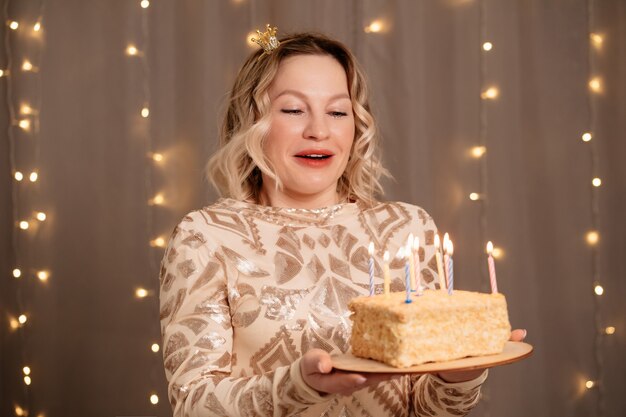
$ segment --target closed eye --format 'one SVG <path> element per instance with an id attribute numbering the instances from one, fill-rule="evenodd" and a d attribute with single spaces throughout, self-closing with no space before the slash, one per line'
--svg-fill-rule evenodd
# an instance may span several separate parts
<path id="1" fill-rule="evenodd" d="M 287 114 L 302 114 L 303 112 L 301 110 L 297 109 L 282 109 L 281 112 Z"/>
<path id="2" fill-rule="evenodd" d="M 335 111 L 329 113 L 330 115 L 337 118 L 342 117 L 348 116 L 347 115 L 347 113 L 343 112 Z"/>

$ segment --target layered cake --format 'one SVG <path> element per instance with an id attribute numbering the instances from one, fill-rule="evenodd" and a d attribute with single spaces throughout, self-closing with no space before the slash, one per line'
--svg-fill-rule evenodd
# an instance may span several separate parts
<path id="1" fill-rule="evenodd" d="M 392 366 L 402 368 L 429 362 L 447 361 L 472 356 L 478 356 L 501 353 L 512 329 L 509 322 L 505 296 L 499 293 L 491 294 L 455 290 L 451 296 L 447 292 L 436 290 L 427 290 L 420 296 L 412 296 L 412 303 L 405 303 L 406 296 L 404 292 L 391 293 L 387 296 L 383 294 L 369 297 L 358 297 L 350 301 L 349 306 L 353 323 L 351 339 L 352 352 L 355 356 L 377 360 Z"/>

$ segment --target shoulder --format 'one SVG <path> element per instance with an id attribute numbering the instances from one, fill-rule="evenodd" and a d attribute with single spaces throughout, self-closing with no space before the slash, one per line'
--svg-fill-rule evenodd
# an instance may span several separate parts
<path id="1" fill-rule="evenodd" d="M 390 217 L 396 217 L 399 219 L 404 219 L 409 223 L 417 222 L 425 225 L 428 223 L 434 223 L 433 219 L 429 213 L 426 210 L 419 206 L 400 201 L 385 201 L 381 202 L 378 202 L 373 206 L 364 210 L 364 213 L 376 216 L 379 213 L 388 213 Z"/>

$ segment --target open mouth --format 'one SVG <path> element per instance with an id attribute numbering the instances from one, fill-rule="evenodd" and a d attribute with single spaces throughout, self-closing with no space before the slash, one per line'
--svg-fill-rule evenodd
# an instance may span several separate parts
<path id="1" fill-rule="evenodd" d="M 319 154 L 299 154 L 294 156 L 301 158 L 312 160 L 322 160 L 330 158 L 333 155 Z"/>

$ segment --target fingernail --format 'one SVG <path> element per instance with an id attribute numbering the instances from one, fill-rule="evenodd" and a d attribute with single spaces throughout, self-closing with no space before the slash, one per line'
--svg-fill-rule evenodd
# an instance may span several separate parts
<path id="1" fill-rule="evenodd" d="M 358 376 L 355 381 L 356 385 L 360 385 L 364 384 L 367 380 L 366 378 L 362 376 Z"/>
<path id="2" fill-rule="evenodd" d="M 326 373 L 321 362 L 320 361 L 317 365 L 318 371 L 321 373 Z"/>
<path id="3" fill-rule="evenodd" d="M 527 334 L 527 330 L 525 329 L 522 330 L 524 331 L 523 338 L 526 338 Z"/>

